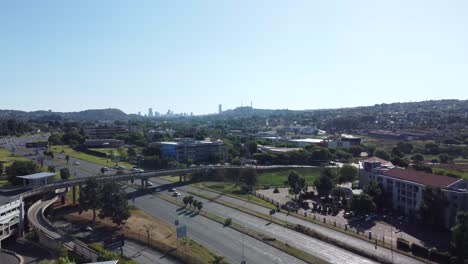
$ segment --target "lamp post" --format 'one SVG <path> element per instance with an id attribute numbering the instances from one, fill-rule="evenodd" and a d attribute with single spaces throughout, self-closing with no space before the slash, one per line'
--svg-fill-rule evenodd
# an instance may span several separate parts
<path id="1" fill-rule="evenodd" d="M 147 245 L 149 248 L 150 244 L 150 231 L 154 229 L 155 227 L 152 225 L 144 225 L 145 230 L 147 234 Z"/>

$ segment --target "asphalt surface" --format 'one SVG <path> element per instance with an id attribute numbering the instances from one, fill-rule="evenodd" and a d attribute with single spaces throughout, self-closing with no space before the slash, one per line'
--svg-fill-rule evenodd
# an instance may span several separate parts
<path id="1" fill-rule="evenodd" d="M 4 252 L 0 251 L 0 263 L 5 264 L 18 264 L 19 262 L 19 261 L 14 255 Z"/>
<path id="2" fill-rule="evenodd" d="M 48 250 L 42 248 L 23 239 L 19 239 L 16 241 L 9 241 L 5 243 L 4 244 L 5 249 L 16 252 L 22 256 L 25 264 L 32 264 L 39 263 L 40 261 L 53 259 L 53 257 Z M 0 263 L 4 263 L 2 258 L 0 258 Z"/>
<path id="3" fill-rule="evenodd" d="M 203 201 L 205 210 L 224 217 L 230 216 L 235 221 L 239 222 L 266 234 L 270 235 L 333 263 L 367 263 L 364 261 L 370 261 L 353 254 L 349 255 L 334 250 L 333 248 L 338 249 L 349 254 L 349 252 L 310 237 L 304 238 L 303 235 L 281 226 L 274 224 L 265 226 L 267 222 L 239 211 L 205 199 L 194 195 L 197 200 Z M 354 246 L 359 249 L 375 255 L 397 263 L 423 263 L 415 259 L 397 253 L 381 247 L 375 248 L 374 244 L 368 242 L 316 224 L 282 213 L 274 214 L 275 218 L 295 224 L 299 224 L 310 228 L 315 231 L 340 241 Z M 192 191 L 190 192 L 217 198 L 235 205 L 239 205 L 264 214 L 269 215 L 270 209 L 224 195 L 188 186 L 176 188 L 182 195 L 189 195 L 183 191 Z M 152 178 L 151 181 L 158 184 L 166 184 L 171 182 L 158 178 Z M 165 192 L 166 196 L 172 193 Z M 344 258 L 338 257 L 343 256 Z"/>
<path id="4" fill-rule="evenodd" d="M 176 260 L 171 257 L 147 247 L 141 245 L 132 241 L 126 240 L 123 249 L 123 255 L 134 260 L 140 264 L 183 264 Z"/>
<path id="5" fill-rule="evenodd" d="M 187 214 L 187 211 L 177 211 L 179 207 L 171 203 L 165 201 L 152 195 L 144 195 L 135 199 L 135 206 L 157 218 L 168 223 L 174 223 L 176 219 L 179 220 L 181 226 L 186 224 L 188 237 L 205 246 L 217 254 L 223 256 L 231 263 L 241 263 L 243 254 L 247 263 L 266 264 L 276 263 L 293 264 L 305 263 L 293 257 L 264 243 L 204 217 L 197 215 Z M 127 191 L 132 192 L 136 191 L 137 197 L 139 192 L 132 188 L 127 188 Z"/>

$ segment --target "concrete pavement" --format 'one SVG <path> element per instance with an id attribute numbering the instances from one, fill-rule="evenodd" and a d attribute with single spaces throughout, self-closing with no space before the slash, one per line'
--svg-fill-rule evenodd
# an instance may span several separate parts
<path id="1" fill-rule="evenodd" d="M 283 213 L 276 213 L 274 217 L 293 224 L 299 224 L 308 227 L 317 232 L 353 246 L 361 250 L 364 250 L 369 253 L 386 259 L 398 263 L 423 263 L 415 259 L 381 247 L 376 250 L 374 244 L 310 222 L 299 218 L 287 215 Z M 264 227 L 267 222 L 239 211 L 205 199 L 195 196 L 196 199 L 204 202 L 204 209 L 218 215 L 225 217 L 228 215 L 234 219 L 235 216 L 238 220 L 251 226 L 259 231 L 277 238 L 288 243 L 291 238 L 300 234 L 286 228 L 272 224 L 268 228 Z M 214 197 L 232 204 L 238 205 L 268 215 L 270 210 L 264 207 L 231 197 L 189 186 L 178 187 L 178 191 L 190 191 L 193 193 L 199 193 L 203 195 Z M 328 257 L 329 259 L 326 258 L 328 254 L 322 255 L 323 252 L 332 253 L 324 248 L 325 246 L 315 241 L 309 243 L 316 242 L 316 249 L 310 249 L 303 244 L 308 243 L 305 238 L 298 236 L 297 240 L 293 239 L 290 244 L 320 257 L 324 257 L 334 263 L 366 263 L 355 259 L 356 255 L 354 256 L 355 262 L 353 262 L 353 255 L 345 259 L 336 259 Z M 159 184 L 166 184 L 171 182 L 158 178 L 152 178 L 153 182 Z M 284 238 L 280 238 L 278 235 L 280 231 L 283 232 Z M 314 253 L 319 247 L 324 247 L 320 252 Z M 270 227 L 274 227 L 275 231 L 270 231 Z M 305 243 L 296 243 L 301 240 Z M 331 246 L 330 244 L 325 243 L 326 245 Z M 337 255 L 335 252 L 333 255 Z"/>
<path id="2" fill-rule="evenodd" d="M 242 255 L 247 263 L 266 264 L 276 263 L 293 264 L 304 264 L 304 262 L 293 257 L 264 243 L 204 217 L 197 215 L 189 214 L 185 211 L 177 211 L 179 207 L 163 200 L 152 195 L 144 195 L 138 198 L 138 191 L 132 188 L 126 188 L 130 195 L 130 203 L 132 203 L 132 198 L 136 193 L 135 205 L 151 215 L 168 223 L 174 223 L 177 218 L 181 225 L 187 225 L 187 233 L 190 238 L 203 245 L 217 254 L 223 256 L 231 263 L 239 263 L 243 260 Z"/>

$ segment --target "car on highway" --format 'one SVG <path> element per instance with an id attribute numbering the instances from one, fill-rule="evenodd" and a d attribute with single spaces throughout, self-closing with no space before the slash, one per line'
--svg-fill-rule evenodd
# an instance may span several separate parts
<path id="1" fill-rule="evenodd" d="M 81 164 L 77 161 L 76 161 L 72 163 L 74 164 L 73 165 L 77 166 Z"/>
<path id="2" fill-rule="evenodd" d="M 174 192 L 172 196 L 177 197 L 181 196 L 181 193 L 177 192 Z"/>
<path id="3" fill-rule="evenodd" d="M 106 172 L 110 170 L 108 167 L 102 167 L 101 170 L 102 171 Z"/>
<path id="4" fill-rule="evenodd" d="M 167 191 L 172 192 L 176 192 L 176 189 L 175 188 L 171 188 Z"/>
<path id="5" fill-rule="evenodd" d="M 153 183 L 149 181 L 147 183 L 148 186 L 153 186 Z"/>
<path id="6" fill-rule="evenodd" d="M 120 165 L 116 165 L 115 168 L 115 169 L 120 170 L 125 170 L 126 168 L 124 166 Z"/>
<path id="7" fill-rule="evenodd" d="M 132 172 L 141 173 L 145 172 L 144 171 L 143 169 L 138 168 L 134 168 L 133 167 Z"/>

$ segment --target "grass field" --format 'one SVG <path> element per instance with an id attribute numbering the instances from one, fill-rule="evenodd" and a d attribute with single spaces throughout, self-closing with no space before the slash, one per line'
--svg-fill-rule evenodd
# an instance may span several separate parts
<path id="1" fill-rule="evenodd" d="M 64 145 L 57 145 L 59 146 L 54 146 L 50 147 L 50 150 L 57 153 L 63 153 L 70 156 L 71 157 L 102 165 L 103 166 L 111 166 L 114 164 L 111 160 L 107 158 L 99 157 L 88 154 L 74 150 L 68 146 Z M 129 169 L 133 167 L 134 166 L 129 163 L 125 162 L 119 162 L 119 164 Z"/>
<path id="2" fill-rule="evenodd" d="M 114 156 L 120 156 L 121 151 L 122 152 L 127 153 L 128 149 L 129 148 L 94 148 L 89 150 L 100 152 L 105 154 L 109 156 L 113 155 Z"/>
<path id="3" fill-rule="evenodd" d="M 321 168 L 297 168 L 293 169 L 283 169 L 279 170 L 262 172 L 258 174 L 257 186 L 261 186 L 262 187 L 266 185 L 273 186 L 283 186 L 285 181 L 287 181 L 290 171 L 293 170 L 306 179 L 307 183 L 312 184 L 320 175 Z"/>
<path id="4" fill-rule="evenodd" d="M 6 167 L 8 166 L 15 161 L 24 161 L 28 160 L 28 159 L 21 156 L 17 156 L 13 154 L 7 150 L 3 148 L 0 148 L 0 161 L 4 162 L 4 167 Z"/>
<path id="5" fill-rule="evenodd" d="M 147 238 L 146 227 L 152 227 L 149 229 L 150 241 L 150 245 L 155 248 L 163 252 L 168 252 L 168 254 L 180 260 L 185 263 L 212 263 L 215 259 L 215 254 L 211 252 L 206 248 L 190 239 L 187 239 L 177 247 L 176 234 L 175 227 L 160 220 L 138 209 L 131 209 L 131 217 L 126 221 L 123 233 L 129 239 L 137 240 L 144 245 L 148 242 Z M 77 213 L 72 213 L 64 216 L 69 222 L 77 223 L 88 222 L 92 220 L 92 209 L 81 214 Z M 102 219 L 98 218 L 98 227 L 114 227 L 114 225 L 109 218 Z"/>

